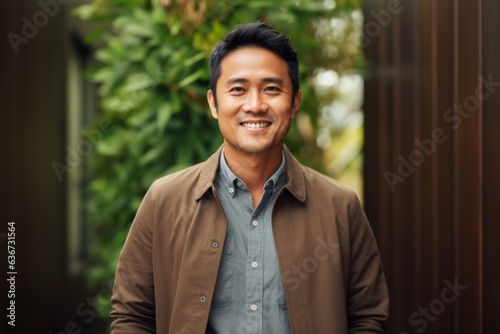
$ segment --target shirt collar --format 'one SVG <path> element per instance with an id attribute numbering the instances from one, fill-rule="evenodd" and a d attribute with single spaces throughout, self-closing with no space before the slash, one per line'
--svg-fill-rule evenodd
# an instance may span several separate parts
<path id="1" fill-rule="evenodd" d="M 308 170 L 298 162 L 288 150 L 285 145 L 283 152 L 284 153 L 286 164 L 285 168 L 286 172 L 286 182 L 284 186 L 295 198 L 301 202 L 306 202 L 306 197 L 305 174 Z M 222 151 L 222 145 L 207 161 L 203 163 L 199 173 L 199 177 L 195 192 L 195 197 L 198 201 L 209 189 L 213 189 L 215 186 L 215 180 L 217 176 L 220 162 L 220 158 Z"/>
<path id="2" fill-rule="evenodd" d="M 228 165 L 226 161 L 224 153 L 224 149 L 222 148 L 219 161 L 219 168 L 217 174 L 222 184 L 230 193 L 234 197 L 236 193 L 237 189 L 247 190 L 248 189 L 242 180 L 235 175 Z M 279 190 L 286 182 L 286 163 L 285 154 L 282 150 L 282 160 L 280 165 L 273 175 L 268 179 L 264 185 L 264 189 L 271 189 L 275 191 Z"/>

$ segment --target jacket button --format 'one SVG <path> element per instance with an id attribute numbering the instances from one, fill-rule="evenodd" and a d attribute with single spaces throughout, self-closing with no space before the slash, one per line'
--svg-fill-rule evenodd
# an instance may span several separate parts
<path id="1" fill-rule="evenodd" d="M 219 247 L 219 243 L 217 241 L 213 241 L 211 245 L 212 245 L 213 248 L 218 248 Z"/>

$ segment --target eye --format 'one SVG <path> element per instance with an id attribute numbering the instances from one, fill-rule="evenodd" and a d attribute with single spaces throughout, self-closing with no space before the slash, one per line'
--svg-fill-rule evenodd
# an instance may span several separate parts
<path id="1" fill-rule="evenodd" d="M 270 87 L 266 87 L 265 90 L 266 91 L 275 92 L 279 92 L 280 90 L 280 88 L 275 86 L 268 86 Z"/>
<path id="2" fill-rule="evenodd" d="M 269 86 L 264 89 L 264 91 L 272 93 L 276 93 L 281 92 L 281 89 L 279 87 L 273 86 Z"/>
<path id="3" fill-rule="evenodd" d="M 234 87 L 232 88 L 228 91 L 235 93 L 243 93 L 245 91 L 244 88 L 240 87 Z"/>

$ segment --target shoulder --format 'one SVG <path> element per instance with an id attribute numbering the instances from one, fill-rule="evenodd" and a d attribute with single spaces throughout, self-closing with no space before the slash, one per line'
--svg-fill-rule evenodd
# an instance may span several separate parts
<path id="1" fill-rule="evenodd" d="M 358 202 L 358 196 L 352 188 L 338 181 L 331 177 L 321 173 L 313 169 L 303 165 L 301 165 L 309 197 L 309 195 L 319 196 L 329 198 L 334 197 L 337 201 L 340 200 L 350 202 Z"/>
<path id="2" fill-rule="evenodd" d="M 287 188 L 295 197 L 301 201 L 311 201 L 325 204 L 333 200 L 335 204 L 350 203 L 354 203 L 359 202 L 357 195 L 352 188 L 334 179 L 300 163 L 290 152 L 289 150 L 285 148 L 285 155 L 287 166 Z"/>
<path id="3" fill-rule="evenodd" d="M 175 194 L 173 195 L 189 194 L 198 198 L 212 186 L 213 186 L 216 175 L 218 169 L 220 156 L 221 152 L 221 148 L 205 161 L 179 171 L 164 176 L 154 181 L 149 190 L 152 195 L 157 195 L 161 194 L 166 195 Z"/>
<path id="4" fill-rule="evenodd" d="M 201 171 L 203 167 L 206 162 L 202 162 L 197 164 L 178 171 L 163 176 L 155 180 L 151 186 L 151 187 L 155 189 L 159 189 L 170 186 L 180 184 L 193 180 L 198 178 Z"/>
<path id="5" fill-rule="evenodd" d="M 307 195 L 306 201 L 309 202 L 309 206 L 318 210 L 325 214 L 331 219 L 331 211 L 327 210 L 327 207 L 334 211 L 337 218 L 343 217 L 346 219 L 341 219 L 337 222 L 346 226 L 351 226 L 349 229 L 356 231 L 360 228 L 364 228 L 368 226 L 366 216 L 364 212 L 363 207 L 356 192 L 350 187 L 330 177 L 308 167 L 302 165 L 305 180 Z"/>
<path id="6" fill-rule="evenodd" d="M 307 183 L 313 183 L 319 187 L 325 188 L 325 190 L 329 190 L 336 193 L 344 194 L 348 195 L 354 193 L 353 189 L 347 185 L 340 182 L 331 177 L 321 173 L 307 166 L 301 165 L 304 175 L 305 179 Z"/>
<path id="7" fill-rule="evenodd" d="M 175 198 L 171 195 L 181 195 L 189 192 L 193 192 L 200 178 L 201 172 L 206 162 L 202 162 L 179 171 L 166 175 L 155 180 L 150 187 L 147 194 L 152 198 L 156 199 L 168 197 Z"/>

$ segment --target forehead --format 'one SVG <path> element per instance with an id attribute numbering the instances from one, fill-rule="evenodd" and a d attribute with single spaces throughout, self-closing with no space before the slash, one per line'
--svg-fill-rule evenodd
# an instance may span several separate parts
<path id="1" fill-rule="evenodd" d="M 288 74 L 288 64 L 281 58 L 274 53 L 264 48 L 252 47 L 245 47 L 231 52 L 221 61 L 221 75 L 219 79 L 222 83 L 229 79 L 236 77 L 249 78 L 256 77 L 278 77 L 287 82 L 292 82 Z"/>

